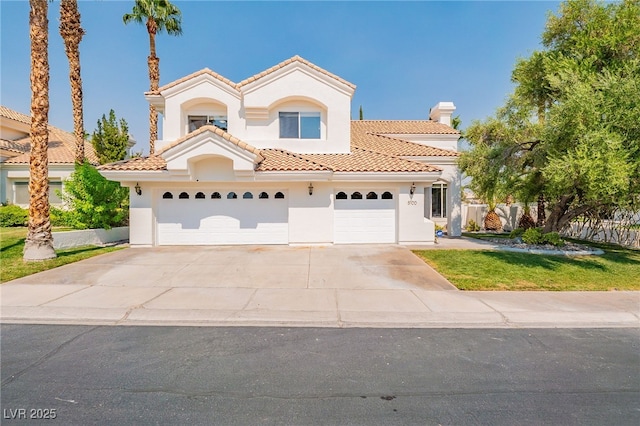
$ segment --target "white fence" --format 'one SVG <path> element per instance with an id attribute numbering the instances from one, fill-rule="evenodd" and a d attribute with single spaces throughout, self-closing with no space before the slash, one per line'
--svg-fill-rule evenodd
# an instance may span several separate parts
<path id="1" fill-rule="evenodd" d="M 604 220 L 597 222 L 573 223 L 561 233 L 563 236 L 588 240 L 596 242 L 604 242 L 618 244 L 629 247 L 640 248 L 640 229 L 632 228 L 631 224 L 640 225 L 640 214 L 625 214 L 618 212 L 613 216 L 615 220 Z M 496 211 L 502 222 L 504 231 L 510 231 L 516 228 L 518 220 L 523 213 L 522 205 L 516 203 L 509 205 L 501 204 L 497 206 Z M 462 204 L 462 226 L 466 229 L 471 219 L 482 228 L 489 207 L 485 204 Z M 537 216 L 537 206 L 531 205 L 531 216 L 535 220 Z"/>

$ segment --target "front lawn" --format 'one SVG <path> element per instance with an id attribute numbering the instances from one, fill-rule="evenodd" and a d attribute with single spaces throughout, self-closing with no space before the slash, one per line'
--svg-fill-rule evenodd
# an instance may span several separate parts
<path id="1" fill-rule="evenodd" d="M 24 243 L 27 231 L 25 227 L 14 227 L 10 228 L 0 228 L 0 283 L 6 282 L 11 280 L 81 260 L 120 249 L 119 247 L 107 247 L 89 246 L 60 250 L 56 251 L 58 257 L 54 259 L 38 262 L 24 262 L 22 258 Z"/>
<path id="2" fill-rule="evenodd" d="M 640 251 L 608 245 L 598 245 L 606 254 L 599 255 L 572 257 L 485 250 L 417 250 L 413 252 L 462 290 L 532 290 L 579 291 L 640 290 Z"/>

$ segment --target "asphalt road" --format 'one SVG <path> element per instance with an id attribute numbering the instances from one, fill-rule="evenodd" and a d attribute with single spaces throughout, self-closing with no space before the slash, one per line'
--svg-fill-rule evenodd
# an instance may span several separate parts
<path id="1" fill-rule="evenodd" d="M 53 424 L 76 425 L 106 424 L 247 425 L 278 424 L 297 425 L 485 424 L 640 425 L 640 338 L 638 329 L 399 329 L 123 327 L 1 325 L 2 424 Z M 48 420 L 30 417 L 56 417 Z"/>

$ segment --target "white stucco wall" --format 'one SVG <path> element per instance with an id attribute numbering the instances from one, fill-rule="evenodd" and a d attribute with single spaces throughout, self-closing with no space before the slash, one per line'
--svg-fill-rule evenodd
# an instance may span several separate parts
<path id="1" fill-rule="evenodd" d="M 413 195 L 410 192 L 411 183 L 407 183 L 398 187 L 398 201 L 397 205 L 398 213 L 398 243 L 403 244 L 427 244 L 435 242 L 435 224 L 430 220 L 425 218 L 424 209 L 424 186 L 420 185 L 416 185 L 416 189 Z"/>
<path id="2" fill-rule="evenodd" d="M 155 244 L 154 232 L 155 222 L 153 207 L 153 190 L 151 185 L 142 183 L 142 195 L 137 195 L 134 189 L 135 183 L 130 183 L 130 204 L 129 221 L 130 233 L 129 238 L 131 246 L 151 246 Z"/>
<path id="3" fill-rule="evenodd" d="M 246 132 L 238 137 L 259 148 L 275 147 L 302 153 L 350 153 L 350 104 L 352 91 L 344 91 L 336 87 L 337 82 L 328 81 L 326 75 L 322 78 L 301 68 L 296 68 L 282 75 L 276 75 L 266 78 L 259 85 L 243 88 L 243 103 L 245 108 L 258 109 L 267 109 L 270 117 L 260 125 L 259 120 L 250 120 L 251 126 L 247 125 Z M 287 110 L 298 104 L 304 106 L 314 106 L 323 111 L 323 131 L 321 144 L 318 140 L 303 140 L 279 139 L 278 111 Z M 287 105 L 282 102 L 292 102 Z"/>
<path id="4" fill-rule="evenodd" d="M 285 71 L 277 72 L 242 88 L 242 93 L 208 75 L 199 76 L 193 80 L 173 87 L 163 92 L 164 108 L 162 131 L 162 139 L 155 144 L 157 150 L 188 133 L 188 115 L 227 115 L 228 124 L 227 132 L 244 141 L 258 148 L 279 148 L 302 153 L 348 153 L 350 149 L 350 104 L 353 90 L 331 78 L 314 71 L 305 70 L 305 66 L 299 65 Z M 312 111 L 321 113 L 321 139 L 280 139 L 278 113 L 282 111 Z M 248 117 L 247 110 L 261 112 Z"/>
<path id="5" fill-rule="evenodd" d="M 333 193 L 333 185 L 326 183 L 314 182 L 313 196 L 308 194 L 308 182 L 301 183 L 292 184 L 289 190 L 289 238 L 291 244 L 312 244 L 333 243 L 333 205 L 332 201 Z"/>

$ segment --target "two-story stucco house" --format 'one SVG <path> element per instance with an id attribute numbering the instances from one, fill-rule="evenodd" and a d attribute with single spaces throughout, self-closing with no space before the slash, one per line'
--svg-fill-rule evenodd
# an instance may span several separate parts
<path id="1" fill-rule="evenodd" d="M 162 140 L 156 141 L 156 151 L 153 155 L 101 166 L 100 171 L 106 177 L 131 188 L 130 241 L 132 246 L 176 245 L 381 243 L 424 244 L 434 243 L 434 223 L 446 223 L 450 235 L 460 235 L 460 175 L 456 165 L 459 133 L 450 126 L 453 102 L 440 102 L 432 109 L 430 120 L 387 121 L 383 120 L 351 121 L 351 100 L 356 88 L 353 84 L 299 57 L 295 56 L 237 84 L 208 69 L 201 70 L 146 94 L 146 99 L 163 114 Z"/>

